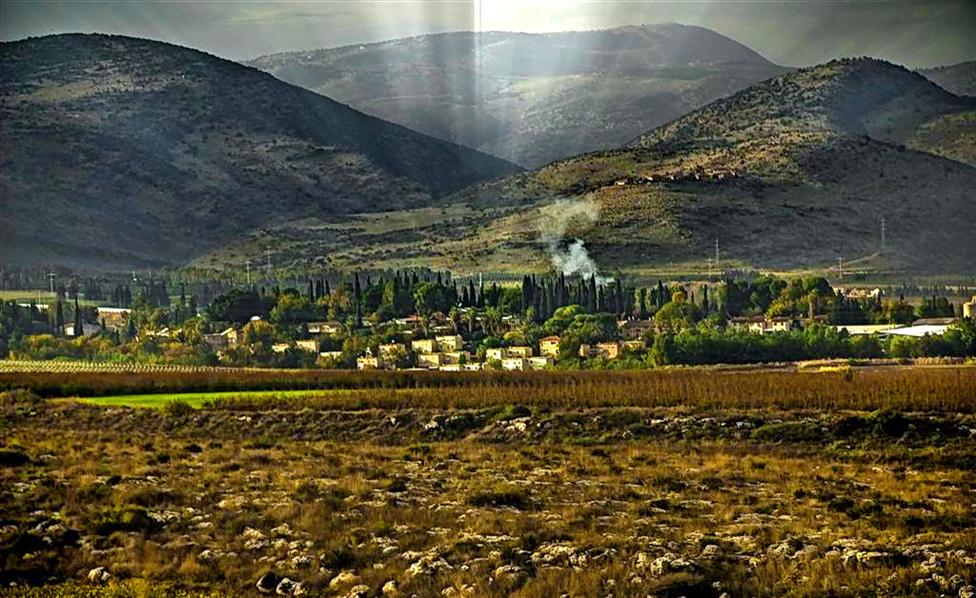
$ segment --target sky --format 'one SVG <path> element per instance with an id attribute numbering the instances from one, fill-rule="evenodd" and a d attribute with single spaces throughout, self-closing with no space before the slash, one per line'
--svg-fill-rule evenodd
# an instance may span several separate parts
<path id="1" fill-rule="evenodd" d="M 872 56 L 916 68 L 976 60 L 976 0 L 933 0 L 928 2 L 899 0 L 589 0 L 364 0 L 268 1 L 215 0 L 196 2 L 185 0 L 0 0 L 0 41 L 64 32 L 103 32 L 145 37 L 197 48 L 229 59 L 242 60 L 277 52 L 333 47 L 445 31 L 515 31 L 538 32 L 601 29 L 615 26 L 675 22 L 706 27 L 739 41 L 776 63 L 788 66 L 807 66 L 843 56 Z"/>

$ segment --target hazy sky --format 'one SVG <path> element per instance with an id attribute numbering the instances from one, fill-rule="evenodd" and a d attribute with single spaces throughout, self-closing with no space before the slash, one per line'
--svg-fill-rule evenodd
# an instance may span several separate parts
<path id="1" fill-rule="evenodd" d="M 556 31 L 605 28 L 614 26 L 672 21 L 707 27 L 738 40 L 775 62 L 792 66 L 813 64 L 841 56 L 869 55 L 914 67 L 947 64 L 976 59 L 976 0 L 914 1 L 892 0 L 826 1 L 799 0 L 693 1 L 604 0 L 600 1 L 540 0 L 324 0 L 303 2 L 220 0 L 193 2 L 182 0 L 0 0 L 0 39 L 7 41 L 29 36 L 63 32 L 106 32 L 152 38 L 198 48 L 227 58 L 246 59 L 273 52 L 327 47 L 382 40 L 424 33 L 458 30 Z"/>

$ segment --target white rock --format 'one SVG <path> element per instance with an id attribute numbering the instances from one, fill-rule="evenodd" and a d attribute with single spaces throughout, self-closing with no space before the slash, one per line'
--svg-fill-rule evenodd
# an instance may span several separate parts
<path id="1" fill-rule="evenodd" d="M 107 571 L 104 567 L 99 567 L 89 570 L 87 578 L 90 582 L 98 584 L 105 583 L 112 577 L 111 573 Z"/>

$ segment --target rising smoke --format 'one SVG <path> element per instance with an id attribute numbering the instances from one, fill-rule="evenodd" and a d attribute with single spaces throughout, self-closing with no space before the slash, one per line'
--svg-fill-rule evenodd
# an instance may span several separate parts
<path id="1" fill-rule="evenodd" d="M 598 266 L 588 253 L 583 240 L 575 238 L 566 245 L 565 240 L 570 229 L 579 230 L 595 223 L 599 217 L 599 209 L 590 197 L 578 200 L 559 200 L 543 208 L 540 220 L 540 239 L 545 246 L 557 271 L 562 272 L 565 276 L 578 275 L 588 278 L 595 275 L 600 283 L 607 283 L 610 279 L 599 276 Z"/>

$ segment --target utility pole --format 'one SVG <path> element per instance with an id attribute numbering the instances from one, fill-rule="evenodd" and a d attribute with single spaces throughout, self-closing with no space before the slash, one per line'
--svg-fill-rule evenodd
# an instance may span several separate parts
<path id="1" fill-rule="evenodd" d="M 50 272 L 47 276 L 48 276 L 50 283 L 50 291 L 53 295 L 55 292 L 54 286 L 54 282 L 56 275 L 54 272 Z"/>
<path id="2" fill-rule="evenodd" d="M 251 282 L 250 273 L 251 260 L 247 259 L 249 260 L 245 260 L 247 285 L 250 286 Z"/>
<path id="3" fill-rule="evenodd" d="M 712 269 L 713 261 L 711 257 L 710 257 L 706 259 L 708 276 L 709 280 L 712 278 Z"/>
<path id="4" fill-rule="evenodd" d="M 839 279 L 843 281 L 843 258 L 839 256 L 838 261 L 838 271 Z"/>
<path id="5" fill-rule="evenodd" d="M 880 222 L 881 242 L 881 251 L 882 253 L 886 251 L 886 226 L 885 217 L 881 216 Z"/>
<path id="6" fill-rule="evenodd" d="M 714 243 L 715 249 L 715 258 L 716 267 L 720 261 L 719 242 L 718 238 L 716 238 Z"/>
<path id="7" fill-rule="evenodd" d="M 266 259 L 266 268 L 268 272 L 269 274 L 270 272 L 272 267 L 271 262 L 271 251 L 270 249 L 266 249 L 264 253 L 265 253 Z"/>

